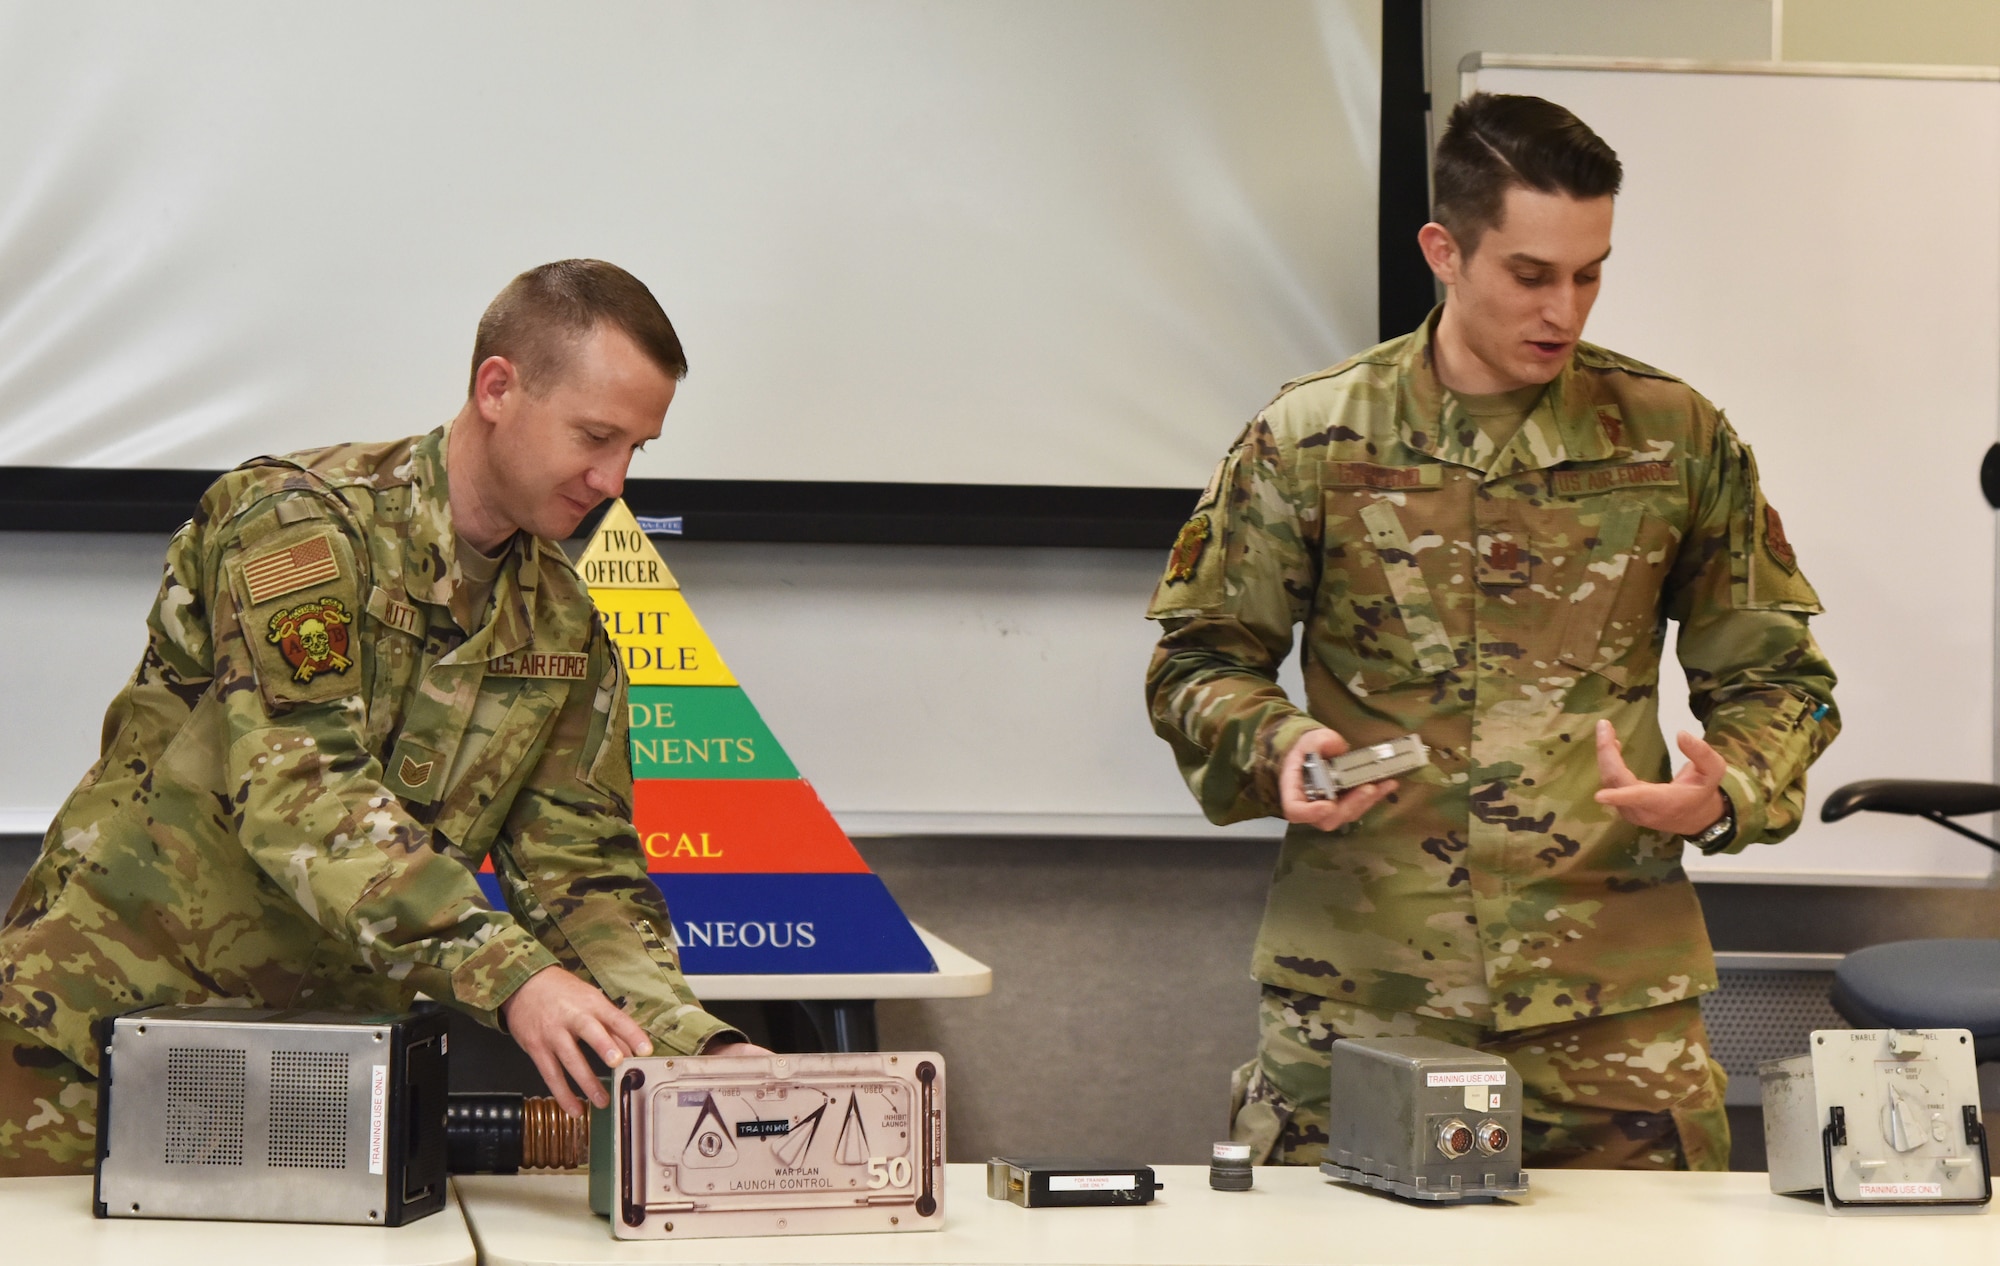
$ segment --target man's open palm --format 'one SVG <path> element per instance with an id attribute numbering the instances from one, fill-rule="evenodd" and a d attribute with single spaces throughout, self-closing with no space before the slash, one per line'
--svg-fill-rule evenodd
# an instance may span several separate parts
<path id="1" fill-rule="evenodd" d="M 1597 802 L 1614 808 L 1625 820 L 1639 826 L 1685 836 L 1698 834 L 1721 819 L 1726 809 L 1720 786 L 1728 764 L 1707 742 L 1683 730 L 1676 742 L 1689 761 L 1666 783 L 1649 783 L 1635 776 L 1623 759 L 1622 746 L 1610 721 L 1599 720 L 1596 727 L 1596 752 L 1602 787 L 1594 796 Z"/>

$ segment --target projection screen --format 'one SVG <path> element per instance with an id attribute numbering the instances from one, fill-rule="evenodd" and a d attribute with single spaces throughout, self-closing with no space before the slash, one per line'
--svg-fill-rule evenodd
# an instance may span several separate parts
<path id="1" fill-rule="evenodd" d="M 661 438 L 634 465 L 634 477 L 1197 488 L 1236 429 L 1284 382 L 1374 342 L 1379 13 L 1373 0 L 1231 4 L 1161 0 L 893 0 L 299 5 L 200 0 L 153 6 L 89 1 L 0 7 L 0 467 L 221 469 L 258 454 L 429 429 L 461 404 L 475 319 L 511 275 L 545 259 L 591 255 L 624 264 L 652 286 L 681 330 L 693 367 Z"/>

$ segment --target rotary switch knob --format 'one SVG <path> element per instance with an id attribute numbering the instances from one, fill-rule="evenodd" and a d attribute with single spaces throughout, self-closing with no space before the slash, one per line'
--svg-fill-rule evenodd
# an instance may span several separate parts
<path id="1" fill-rule="evenodd" d="M 1497 1155 L 1506 1149 L 1510 1141 L 1509 1132 L 1499 1121 L 1489 1119 L 1481 1122 L 1475 1131 L 1478 1148 L 1487 1155 Z"/>
<path id="2" fill-rule="evenodd" d="M 1447 1159 L 1456 1160 L 1470 1153 L 1475 1145 L 1475 1133 L 1463 1120 L 1453 1119 L 1442 1124 L 1439 1128 L 1436 1147 Z"/>

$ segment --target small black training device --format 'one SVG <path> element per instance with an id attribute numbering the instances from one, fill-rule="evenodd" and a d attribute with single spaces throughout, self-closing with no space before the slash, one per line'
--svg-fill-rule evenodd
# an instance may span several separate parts
<path id="1" fill-rule="evenodd" d="M 1079 1158 L 994 1158 L 988 1164 L 988 1196 L 1028 1208 L 1137 1205 L 1149 1204 L 1161 1185 L 1150 1167 Z"/>

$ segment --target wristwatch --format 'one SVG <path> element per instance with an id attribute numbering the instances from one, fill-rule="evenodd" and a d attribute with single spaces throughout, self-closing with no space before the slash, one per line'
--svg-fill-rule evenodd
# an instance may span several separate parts
<path id="1" fill-rule="evenodd" d="M 1736 824 L 1732 804 L 1726 793 L 1720 793 L 1724 806 L 1723 814 L 1716 822 L 1697 834 L 1682 837 L 1689 843 L 1705 854 L 1728 841 L 1734 832 Z"/>

